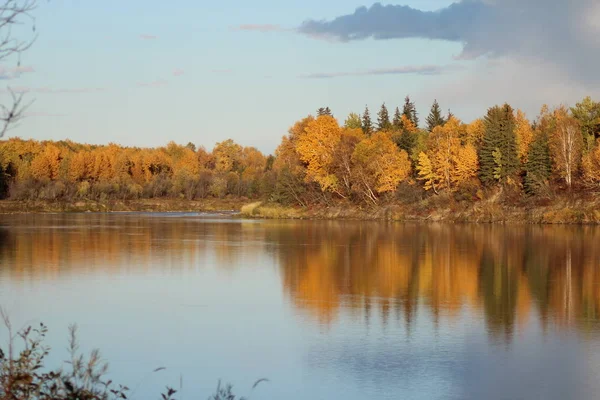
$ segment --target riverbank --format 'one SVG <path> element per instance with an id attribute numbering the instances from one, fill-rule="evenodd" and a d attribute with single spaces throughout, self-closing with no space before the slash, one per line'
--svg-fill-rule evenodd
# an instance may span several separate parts
<path id="1" fill-rule="evenodd" d="M 80 212 L 200 212 L 223 211 L 239 211 L 243 205 L 248 203 L 248 199 L 210 199 L 193 201 L 181 199 L 141 199 L 137 200 L 109 200 L 101 202 L 88 200 L 72 202 L 58 201 L 45 201 L 41 200 L 33 201 L 18 201 L 4 200 L 0 201 L 0 214 L 37 213 Z"/>
<path id="2" fill-rule="evenodd" d="M 347 203 L 337 203 L 331 206 L 318 205 L 307 207 L 287 207 L 276 203 L 262 202 L 248 203 L 248 199 L 208 199 L 202 200 L 164 199 L 112 200 L 101 202 L 88 200 L 75 202 L 51 201 L 16 201 L 6 200 L 0 201 L 0 214 L 79 212 L 194 212 L 239 211 L 242 217 L 261 219 L 318 219 L 377 220 L 416 222 L 450 222 L 555 224 L 600 224 L 600 200 L 593 196 L 570 198 L 563 196 L 542 202 L 525 199 L 511 202 L 492 199 L 473 202 L 467 201 L 457 202 L 447 198 L 433 196 L 417 202 L 366 207 Z"/>
<path id="3" fill-rule="evenodd" d="M 295 207 L 286 207 L 276 204 L 258 202 L 246 205 L 241 208 L 241 216 L 249 218 L 272 219 L 337 219 L 360 220 L 379 220 L 413 222 L 498 223 L 525 224 L 600 224 L 600 201 L 595 199 L 588 199 L 582 198 L 574 199 L 558 198 L 541 203 L 537 203 L 525 201 L 507 204 L 493 201 L 465 202 L 453 202 L 444 206 L 439 199 L 431 198 L 410 204 L 398 204 L 369 207 L 362 207 L 346 204 L 341 204 L 328 207 L 318 206 L 305 208 Z"/>

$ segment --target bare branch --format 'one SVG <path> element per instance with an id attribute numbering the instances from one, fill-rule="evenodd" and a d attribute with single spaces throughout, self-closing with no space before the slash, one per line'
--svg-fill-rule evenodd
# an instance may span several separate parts
<path id="1" fill-rule="evenodd" d="M 9 88 L 9 92 L 11 96 L 11 102 L 10 107 L 0 104 L 0 138 L 10 129 L 14 128 L 19 121 L 23 118 L 25 112 L 33 102 L 33 101 L 23 105 L 24 93 L 16 94 L 13 90 Z"/>
<path id="2" fill-rule="evenodd" d="M 17 66 L 21 65 L 21 53 L 29 49 L 37 39 L 35 19 L 32 13 L 37 8 L 37 0 L 0 0 L 0 62 L 13 56 L 17 56 Z M 23 93 L 17 95 L 9 88 L 12 104 L 8 105 L 0 105 L 0 138 L 23 117 L 24 112 L 31 103 L 23 105 Z M 22 25 L 26 23 L 31 23 L 33 34 L 31 38 L 25 40 L 15 37 L 12 28 L 17 25 Z"/>

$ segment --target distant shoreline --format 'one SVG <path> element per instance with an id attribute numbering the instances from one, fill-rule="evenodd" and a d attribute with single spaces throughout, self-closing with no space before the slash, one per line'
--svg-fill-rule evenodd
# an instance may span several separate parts
<path id="1" fill-rule="evenodd" d="M 57 213 L 100 212 L 189 212 L 224 212 L 239 211 L 244 204 L 249 200 L 235 199 L 184 200 L 180 199 L 141 199 L 137 200 L 115 200 L 99 201 L 85 200 L 72 202 L 60 201 L 50 201 L 40 200 L 30 201 L 0 200 L 0 214 Z"/>
<path id="2" fill-rule="evenodd" d="M 244 218 L 261 219 L 348 220 L 418 222 L 478 223 L 515 224 L 569 224 L 596 225 L 600 224 L 600 201 L 580 200 L 568 200 L 560 198 L 543 205 L 509 205 L 484 201 L 475 203 L 468 202 L 456 203 L 449 206 L 429 205 L 423 202 L 408 204 L 397 204 L 372 207 L 363 207 L 347 204 L 338 204 L 331 206 L 289 207 L 267 202 L 251 202 L 246 199 L 214 199 L 198 200 L 164 199 L 110 200 L 103 202 L 86 200 L 74 202 L 52 201 L 24 201 L 4 200 L 0 201 L 0 214 L 70 213 L 85 212 L 237 212 Z"/>

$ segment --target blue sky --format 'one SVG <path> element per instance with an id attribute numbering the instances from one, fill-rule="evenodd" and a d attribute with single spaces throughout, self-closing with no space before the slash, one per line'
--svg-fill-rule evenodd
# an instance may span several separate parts
<path id="1" fill-rule="evenodd" d="M 175 2 L 140 0 L 116 1 L 42 0 L 35 13 L 39 37 L 34 46 L 22 56 L 22 64 L 34 70 L 3 81 L 8 86 L 32 88 L 26 97 L 35 101 L 29 110 L 30 116 L 8 134 L 25 138 L 60 140 L 66 138 L 89 143 L 117 142 L 125 145 L 160 146 L 172 140 L 183 144 L 191 142 L 211 149 L 216 142 L 230 138 L 244 145 L 253 145 L 266 152 L 273 152 L 282 136 L 295 121 L 323 106 L 329 106 L 341 121 L 350 111 L 361 112 L 367 103 L 374 115 L 384 100 L 390 109 L 402 103 L 407 94 L 412 95 L 423 121 L 434 98 L 467 122 L 479 116 L 493 103 L 509 100 L 505 93 L 474 97 L 470 89 L 481 90 L 471 78 L 475 76 L 485 77 L 494 71 L 494 64 L 486 57 L 468 60 L 456 59 L 463 49 L 462 43 L 427 39 L 403 38 L 396 40 L 359 40 L 342 43 L 303 35 L 293 30 L 309 19 L 330 21 L 342 15 L 352 14 L 357 7 L 372 5 L 361 1 L 336 0 L 325 2 L 313 0 L 267 1 L 224 0 L 217 2 L 182 0 Z M 403 4 L 422 10 L 438 10 L 452 3 L 444 0 L 406 0 Z M 444 70 L 438 74 L 397 73 L 371 74 L 378 71 L 420 67 L 437 66 Z M 526 112 L 540 106 L 538 96 L 513 97 Z M 281 28 L 271 31 L 237 29 L 244 24 L 260 25 L 273 24 Z M 311 74 L 332 74 L 330 79 L 313 79 L 304 77 Z M 9 61 L 3 67 L 15 66 Z"/>

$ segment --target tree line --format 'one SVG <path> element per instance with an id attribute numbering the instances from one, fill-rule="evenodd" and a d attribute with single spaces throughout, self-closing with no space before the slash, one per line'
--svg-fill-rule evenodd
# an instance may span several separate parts
<path id="1" fill-rule="evenodd" d="M 229 139 L 219 143 L 210 151 L 190 143 L 184 146 L 171 142 L 166 147 L 152 148 L 123 147 L 116 144 L 90 145 L 69 141 L 37 141 L 14 138 L 0 142 L 0 196 L 18 199 L 120 199 L 177 197 L 190 199 L 236 197 L 263 199 L 290 205 L 330 204 L 339 201 L 373 205 L 401 200 L 406 192 L 417 193 L 421 198 L 442 193 L 452 194 L 467 200 L 481 198 L 485 189 L 501 187 L 522 195 L 546 197 L 560 191 L 587 191 L 600 186 L 600 103 L 587 97 L 573 107 L 559 106 L 552 109 L 544 105 L 536 118 L 530 121 L 524 113 L 506 104 L 490 107 L 485 116 L 465 124 L 450 112 L 444 113 L 435 100 L 422 128 L 414 102 L 407 96 L 401 109 L 397 106 L 391 116 L 385 103 L 380 107 L 374 122 L 367 106 L 362 114 L 350 113 L 341 125 L 328 107 L 319 108 L 315 116 L 310 115 L 296 122 L 283 138 L 274 155 L 265 155 L 253 147 L 244 147 Z"/>

